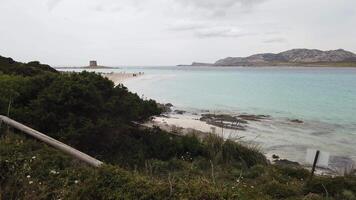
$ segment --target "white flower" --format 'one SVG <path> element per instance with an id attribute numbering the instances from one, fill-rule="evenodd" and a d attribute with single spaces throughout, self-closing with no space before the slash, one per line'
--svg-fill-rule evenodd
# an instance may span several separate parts
<path id="1" fill-rule="evenodd" d="M 29 184 L 32 184 L 33 182 L 34 181 L 29 181 Z"/>
<path id="2" fill-rule="evenodd" d="M 27 178 L 31 178 L 31 176 L 29 175 L 26 176 Z"/>
<path id="3" fill-rule="evenodd" d="M 75 180 L 74 183 L 77 184 L 80 182 L 77 180 Z"/>
<path id="4" fill-rule="evenodd" d="M 33 156 L 32 159 L 36 159 L 36 156 Z"/>
<path id="5" fill-rule="evenodd" d="M 50 173 L 51 174 L 55 174 L 58 173 L 54 170 L 51 170 Z"/>

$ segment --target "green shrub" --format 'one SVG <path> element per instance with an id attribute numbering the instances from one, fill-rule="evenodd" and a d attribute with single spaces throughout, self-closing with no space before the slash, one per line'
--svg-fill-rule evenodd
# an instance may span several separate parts
<path id="1" fill-rule="evenodd" d="M 346 190 L 353 193 L 356 193 L 356 177 L 333 177 L 335 178 L 329 177 L 315 177 L 305 185 L 304 189 L 305 193 L 310 193 L 310 192 L 319 194 L 328 195 L 332 197 L 341 197 L 343 192 Z"/>
<path id="2" fill-rule="evenodd" d="M 282 184 L 274 180 L 273 180 L 268 183 L 267 183 L 262 187 L 262 191 L 267 194 L 271 196 L 274 199 L 282 199 L 294 196 L 298 194 L 298 189 L 294 187 L 296 186 L 290 185 Z"/>

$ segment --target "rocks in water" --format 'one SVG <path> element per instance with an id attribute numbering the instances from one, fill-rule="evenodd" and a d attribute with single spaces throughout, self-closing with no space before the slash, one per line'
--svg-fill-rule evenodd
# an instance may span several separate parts
<path id="1" fill-rule="evenodd" d="M 297 119 L 290 119 L 287 121 L 294 123 L 300 124 L 305 123 L 301 120 Z"/>
<path id="2" fill-rule="evenodd" d="M 175 110 L 174 113 L 182 115 L 186 113 L 186 111 L 180 110 Z"/>
<path id="3" fill-rule="evenodd" d="M 249 123 L 245 120 L 239 119 L 236 117 L 231 115 L 223 114 L 217 114 L 219 115 L 211 114 L 202 114 L 202 117 L 199 119 L 202 121 L 210 121 L 208 120 L 217 121 L 221 121 L 230 122 L 246 124 Z"/>
<path id="4" fill-rule="evenodd" d="M 267 115 L 260 115 L 244 114 L 240 114 L 242 115 L 238 115 L 238 117 L 244 120 L 251 121 L 260 121 L 264 119 L 267 119 L 271 116 Z"/>
<path id="5" fill-rule="evenodd" d="M 213 125 L 218 127 L 230 129 L 235 130 L 244 130 L 242 131 L 246 130 L 246 126 L 234 123 L 219 121 L 206 121 L 207 124 Z"/>
<path id="6" fill-rule="evenodd" d="M 157 103 L 157 106 L 161 109 L 163 109 L 161 110 L 165 113 L 168 113 L 172 111 L 171 107 L 172 107 L 174 106 L 170 103 L 165 104 Z"/>
<path id="7" fill-rule="evenodd" d="M 261 120 L 269 118 L 271 116 L 265 115 L 255 115 L 243 114 L 236 116 L 225 114 L 202 114 L 202 116 L 199 120 L 204 121 L 207 123 L 218 127 L 231 129 L 236 130 L 246 130 L 246 124 L 248 124 L 248 121 L 261 121 Z"/>
<path id="8" fill-rule="evenodd" d="M 173 107 L 173 105 L 174 104 L 168 103 L 166 104 L 164 105 L 168 107 Z"/>
<path id="9" fill-rule="evenodd" d="M 274 154 L 272 156 L 273 159 L 279 159 L 280 157 L 278 155 Z"/>
<path id="10" fill-rule="evenodd" d="M 213 114 L 203 114 L 201 118 L 200 119 L 201 121 L 205 121 L 208 124 L 223 128 L 226 128 L 236 130 L 246 130 L 246 126 L 240 124 L 245 124 L 249 123 L 245 120 L 239 119 L 237 117 L 225 114 L 221 114 L 217 115 Z"/>

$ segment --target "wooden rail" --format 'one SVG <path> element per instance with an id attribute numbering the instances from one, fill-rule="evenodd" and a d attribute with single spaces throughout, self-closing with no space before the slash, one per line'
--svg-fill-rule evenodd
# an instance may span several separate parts
<path id="1" fill-rule="evenodd" d="M 55 148 L 62 151 L 67 154 L 88 164 L 95 167 L 99 167 L 104 163 L 90 156 L 71 147 L 65 144 L 46 135 L 40 132 L 35 130 L 7 117 L 2 115 L 0 115 L 0 122 L 2 122 L 31 136 Z"/>

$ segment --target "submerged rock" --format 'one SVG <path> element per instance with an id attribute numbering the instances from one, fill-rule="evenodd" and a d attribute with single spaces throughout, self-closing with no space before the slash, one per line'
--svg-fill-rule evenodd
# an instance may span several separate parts
<path id="1" fill-rule="evenodd" d="M 166 107 L 173 107 L 173 104 L 169 103 L 165 104 Z"/>
<path id="2" fill-rule="evenodd" d="M 297 119 L 289 119 L 290 122 L 300 124 L 305 123 L 301 120 Z"/>
<path id="3" fill-rule="evenodd" d="M 174 113 L 182 115 L 185 113 L 186 113 L 186 111 L 180 110 L 175 110 Z"/>
<path id="4" fill-rule="evenodd" d="M 166 113 L 172 112 L 171 106 L 172 107 L 174 106 L 170 103 L 165 104 L 157 103 L 157 106 L 161 109 L 162 109 L 163 112 Z"/>
<path id="5" fill-rule="evenodd" d="M 203 114 L 200 120 L 205 122 L 208 124 L 223 128 L 226 128 L 236 130 L 246 130 L 246 126 L 240 124 L 245 124 L 249 123 L 245 120 L 239 119 L 237 117 L 225 114 L 221 114 L 217 115 L 213 114 Z"/>
<path id="6" fill-rule="evenodd" d="M 251 121 L 260 121 L 264 119 L 267 119 L 271 116 L 267 115 L 259 115 L 245 114 L 241 114 L 243 115 L 238 115 L 238 118 L 240 118 L 244 120 Z"/>
<path id="7" fill-rule="evenodd" d="M 199 119 L 202 121 L 220 121 L 235 123 L 239 123 L 246 124 L 249 123 L 245 120 L 239 119 L 236 117 L 231 115 L 223 114 L 217 114 L 219 115 L 211 114 L 202 114 L 202 117 Z"/>

